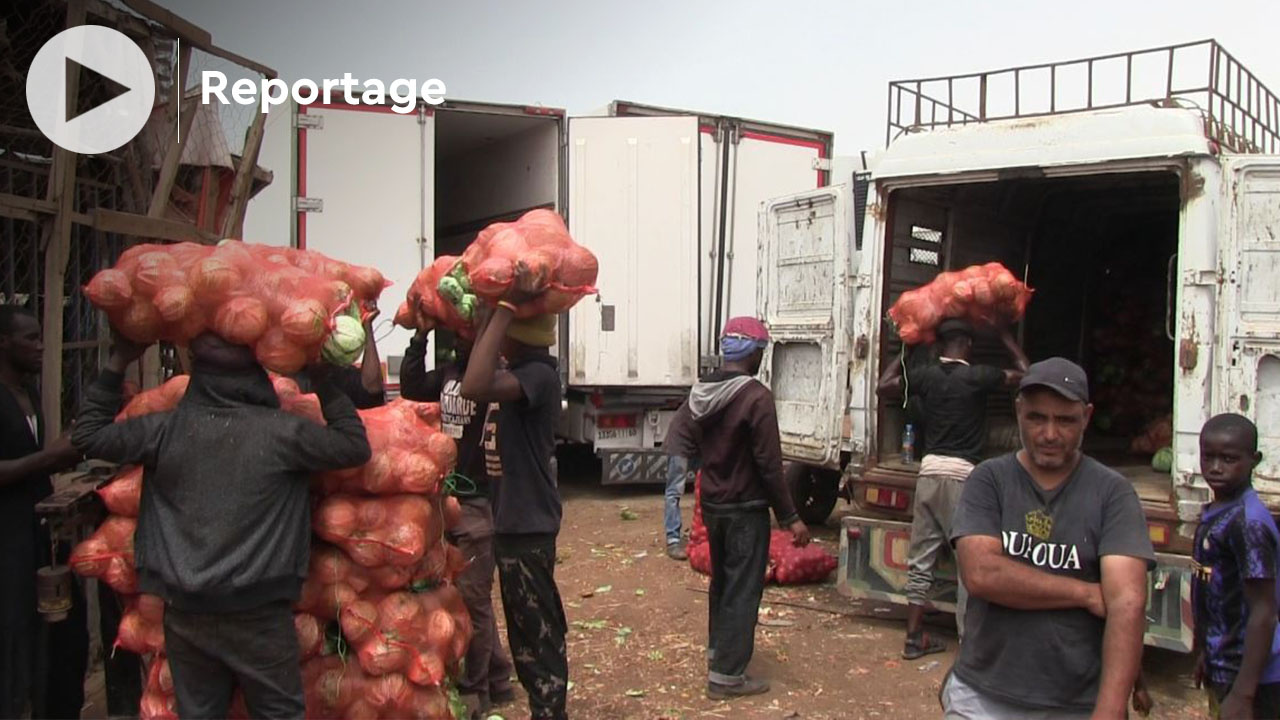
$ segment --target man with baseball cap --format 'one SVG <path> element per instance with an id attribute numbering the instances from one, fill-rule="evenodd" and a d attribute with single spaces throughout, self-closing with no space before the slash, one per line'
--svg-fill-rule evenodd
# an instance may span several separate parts
<path id="1" fill-rule="evenodd" d="M 965 484 L 952 531 L 964 582 L 972 598 L 966 616 L 966 634 L 956 663 L 943 686 L 942 702 L 947 719 L 1058 718 L 1122 718 L 1140 668 L 1145 627 L 1146 575 L 1155 557 L 1138 497 L 1127 479 L 1081 452 L 1083 437 L 1093 411 L 1086 374 L 1078 365 L 1060 357 L 1033 364 L 1019 385 L 1016 409 L 1023 450 L 979 464 Z"/>
<path id="2" fill-rule="evenodd" d="M 997 389 L 1014 387 L 1028 368 L 1027 358 L 1007 327 L 1001 331 L 1001 340 L 1016 368 L 1009 371 L 988 365 L 971 364 L 974 330 L 968 322 L 955 318 L 942 321 L 937 332 L 940 342 L 938 361 L 903 375 L 903 362 L 894 362 L 884 373 L 878 387 L 882 394 L 902 390 L 920 407 L 923 418 L 924 453 L 915 486 L 911 540 L 908 556 L 908 576 L 905 591 L 909 602 L 903 657 L 910 660 L 945 650 L 944 644 L 923 630 L 923 619 L 942 553 L 950 552 L 949 537 L 952 519 L 965 480 L 984 456 L 988 396 Z M 966 594 L 962 584 L 957 587 L 956 618 L 959 635 L 963 641 Z"/>
<path id="3" fill-rule="evenodd" d="M 710 544 L 712 573 L 709 593 L 708 698 L 725 699 L 768 692 L 768 682 L 745 675 L 754 649 L 754 633 L 769 554 L 770 531 L 769 510 L 771 506 L 779 525 L 790 529 L 795 544 L 802 547 L 810 541 L 809 530 L 799 518 L 784 479 L 777 415 L 771 390 L 756 379 L 770 336 L 762 322 L 752 317 L 734 317 L 727 322 L 721 339 L 722 367 L 696 384 L 672 424 L 677 437 L 669 430 L 667 442 L 677 442 L 699 461 L 702 473 L 701 506 Z"/>

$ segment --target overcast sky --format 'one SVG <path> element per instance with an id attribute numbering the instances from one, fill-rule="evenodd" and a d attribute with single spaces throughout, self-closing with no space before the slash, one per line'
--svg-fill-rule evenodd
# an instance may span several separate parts
<path id="1" fill-rule="evenodd" d="M 1275 91 L 1280 91 L 1280 46 L 1275 35 L 1276 0 L 1151 0 L 1073 0 L 1053 3 L 1030 0 L 917 0 L 913 2 L 829 2 L 785 5 L 780 1 L 580 0 L 429 2 L 406 0 L 160 0 L 161 4 L 209 31 L 218 45 L 273 67 L 287 80 L 334 77 L 443 79 L 450 98 L 563 107 L 572 113 L 595 110 L 615 99 L 706 111 L 834 131 L 840 155 L 883 146 L 888 80 L 985 70 L 1212 38 L 1216 38 Z"/>

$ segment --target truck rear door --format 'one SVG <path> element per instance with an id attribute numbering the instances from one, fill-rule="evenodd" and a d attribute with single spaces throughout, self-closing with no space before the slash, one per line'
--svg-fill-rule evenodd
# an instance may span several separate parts
<path id="1" fill-rule="evenodd" d="M 784 456 L 790 459 L 832 469 L 839 467 L 841 439 L 848 394 L 852 310 L 851 257 L 853 250 L 853 200 L 850 186 L 838 185 L 764 202 L 760 211 L 760 231 L 758 303 L 774 340 L 766 354 L 762 377 L 774 392 Z"/>
<path id="2" fill-rule="evenodd" d="M 423 257 L 434 257 L 431 236 L 434 189 L 434 116 L 424 109 L 403 115 L 391 111 L 390 107 L 314 104 L 298 108 L 296 230 L 298 247 L 319 252 L 339 260 L 379 268 L 393 284 L 380 296 L 380 316 L 374 330 L 382 360 L 402 355 L 412 333 L 391 324 L 392 317 L 423 264 Z M 434 348 L 429 346 L 427 358 L 434 358 Z M 393 373 L 392 383 L 398 382 L 398 373 Z"/>
<path id="3" fill-rule="evenodd" d="M 1240 156 L 1224 158 L 1225 189 L 1223 224 L 1219 230 L 1219 257 L 1223 272 L 1220 307 L 1221 351 L 1225 355 L 1217 364 L 1225 373 L 1217 388 L 1215 407 L 1221 411 L 1236 412 L 1252 418 L 1258 427 L 1262 463 L 1254 473 L 1254 486 L 1274 511 L 1280 507 L 1280 281 L 1280 168 L 1280 156 Z"/>
<path id="4" fill-rule="evenodd" d="M 654 387 L 691 386 L 698 378 L 698 118 L 678 117 L 609 117 L 571 118 L 569 122 L 569 230 L 575 240 L 591 250 L 599 259 L 598 297 L 581 302 L 569 312 L 569 384 L 581 387 Z"/>

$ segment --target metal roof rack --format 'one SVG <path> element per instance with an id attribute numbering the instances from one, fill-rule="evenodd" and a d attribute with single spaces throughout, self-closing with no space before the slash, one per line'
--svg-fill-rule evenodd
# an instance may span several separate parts
<path id="1" fill-rule="evenodd" d="M 1053 63 L 1044 63 L 969 74 L 889 82 L 887 145 L 903 133 L 991 121 L 1041 117 L 1137 105 L 1192 108 L 1204 115 L 1206 136 L 1227 151 L 1242 153 L 1280 153 L 1280 100 L 1255 76 L 1213 39 L 1195 42 Z"/>

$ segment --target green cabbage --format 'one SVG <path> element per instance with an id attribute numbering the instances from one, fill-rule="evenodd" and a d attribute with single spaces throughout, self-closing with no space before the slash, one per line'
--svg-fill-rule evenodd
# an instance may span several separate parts
<path id="1" fill-rule="evenodd" d="M 442 297 L 456 307 L 460 304 L 466 292 L 459 281 L 453 277 L 447 275 L 441 278 L 438 284 L 438 291 Z"/>
<path id="2" fill-rule="evenodd" d="M 1151 466 L 1155 471 L 1163 473 L 1170 473 L 1172 469 L 1174 458 L 1174 454 L 1171 447 L 1164 447 L 1154 454 L 1151 462 Z"/>
<path id="3" fill-rule="evenodd" d="M 350 367 L 362 353 L 366 339 L 364 329 L 360 320 L 353 318 L 348 314 L 343 314 L 336 317 L 334 329 L 325 341 L 322 350 L 322 356 L 325 361 L 341 367 Z"/>

